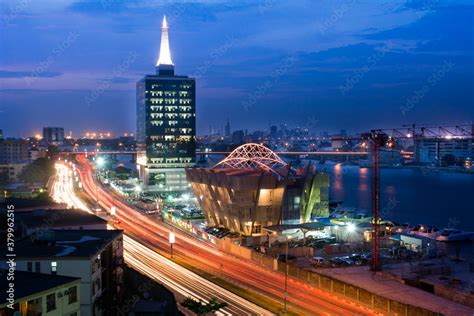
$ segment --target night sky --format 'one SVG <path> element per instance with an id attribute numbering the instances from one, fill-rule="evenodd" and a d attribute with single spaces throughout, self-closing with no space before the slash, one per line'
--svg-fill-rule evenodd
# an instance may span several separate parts
<path id="1" fill-rule="evenodd" d="M 146 74 L 154 74 L 159 49 L 161 19 L 166 13 L 169 25 L 171 52 L 177 74 L 195 76 L 197 80 L 197 117 L 199 134 L 208 133 L 210 127 L 221 128 L 229 116 L 232 129 L 268 129 L 269 125 L 307 126 L 316 131 L 356 131 L 414 123 L 425 124 L 462 124 L 474 121 L 474 6 L 472 1 L 425 0 L 421 1 L 376 0 L 370 1 L 302 0 L 226 1 L 212 0 L 152 1 L 126 1 L 108 0 L 85 1 L 47 0 L 0 1 L 0 128 L 10 137 L 34 135 L 44 126 L 62 126 L 76 134 L 89 130 L 117 132 L 135 131 L 135 83 Z"/>

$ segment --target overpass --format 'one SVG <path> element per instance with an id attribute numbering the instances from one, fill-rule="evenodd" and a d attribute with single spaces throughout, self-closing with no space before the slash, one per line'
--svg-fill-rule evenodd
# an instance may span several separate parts
<path id="1" fill-rule="evenodd" d="M 360 156 L 364 156 L 368 155 L 368 152 L 359 152 L 337 151 L 319 151 L 311 152 L 293 151 L 291 152 L 274 152 L 278 155 L 308 155 L 312 156 L 323 155 L 338 155 L 345 156 L 343 155 Z M 138 153 L 135 151 L 71 151 L 73 152 L 64 151 L 59 154 L 72 155 L 85 155 L 83 154 L 92 155 L 100 154 L 109 155 L 115 155 L 122 154 L 135 155 Z M 203 151 L 197 151 L 195 155 L 227 155 L 231 153 L 230 151 L 209 151 L 211 152 Z"/>

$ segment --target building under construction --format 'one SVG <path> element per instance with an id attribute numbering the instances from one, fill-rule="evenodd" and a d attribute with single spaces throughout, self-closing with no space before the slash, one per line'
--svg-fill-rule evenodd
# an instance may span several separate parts
<path id="1" fill-rule="evenodd" d="M 226 158 L 211 168 L 190 168 L 186 170 L 187 177 L 206 217 L 209 226 L 222 226 L 245 235 L 257 235 L 262 233 L 262 227 L 284 223 L 300 223 L 307 222 L 320 217 L 329 217 L 328 196 L 329 178 L 327 174 L 316 172 L 315 167 L 310 164 L 296 169 L 284 161 L 269 149 L 259 144 L 246 144 L 237 148 Z"/>

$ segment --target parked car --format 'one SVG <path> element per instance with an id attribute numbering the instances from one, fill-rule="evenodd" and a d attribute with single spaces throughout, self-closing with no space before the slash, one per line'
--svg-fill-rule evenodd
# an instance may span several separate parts
<path id="1" fill-rule="evenodd" d="M 323 265 L 325 261 L 325 259 L 321 257 L 312 257 L 311 259 L 310 257 L 310 262 L 312 265 L 316 265 L 319 266 Z"/>
<path id="2" fill-rule="evenodd" d="M 350 259 L 357 265 L 361 265 L 366 263 L 370 260 L 363 255 L 365 254 L 359 254 L 355 253 L 347 257 Z"/>
<path id="3" fill-rule="evenodd" d="M 351 258 L 350 260 L 349 256 L 345 256 L 340 258 L 341 260 L 341 261 L 340 265 L 345 266 L 355 265 L 353 264 L 355 263 Z"/>
<path id="4" fill-rule="evenodd" d="M 345 257 L 334 257 L 330 259 L 330 262 L 333 267 L 340 266 L 347 266 L 354 265 L 354 261 L 347 256 L 343 256 Z"/>
<path id="5" fill-rule="evenodd" d="M 329 261 L 332 266 L 335 267 L 340 265 L 342 261 L 340 257 L 334 257 L 329 260 Z"/>

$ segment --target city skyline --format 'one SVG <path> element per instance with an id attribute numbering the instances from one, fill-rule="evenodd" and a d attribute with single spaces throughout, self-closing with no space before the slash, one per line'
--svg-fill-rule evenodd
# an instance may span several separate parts
<path id="1" fill-rule="evenodd" d="M 242 3 L 202 1 L 156 3 L 152 2 L 93 1 L 61 2 L 51 1 L 49 5 L 8 2 L 2 4 L 2 33 L 5 48 L 0 54 L 1 114 L 4 133 L 9 136 L 30 136 L 44 126 L 63 126 L 77 135 L 87 130 L 106 130 L 116 134 L 134 130 L 134 83 L 153 68 L 159 51 L 161 17 L 165 14 L 174 31 L 171 37 L 177 74 L 188 74 L 197 78 L 197 135 L 208 134 L 209 126 L 222 127 L 230 115 L 232 129 L 261 129 L 271 125 L 307 126 L 321 131 L 345 129 L 360 131 L 368 128 L 391 127 L 414 122 L 424 124 L 443 122 L 447 124 L 469 123 L 474 118 L 472 86 L 473 50 L 473 29 L 470 18 L 474 7 L 466 1 L 432 2 L 417 5 L 404 1 L 377 4 L 369 2 L 323 2 L 317 7 L 309 2 L 278 2 Z M 54 16 L 48 13 L 50 6 L 55 9 Z M 78 121 L 76 117 L 89 117 Z"/>
<path id="2" fill-rule="evenodd" d="M 65 315 L 69 316 L 152 315 L 474 315 L 474 225 L 472 196 L 474 183 L 474 2 L 465 0 L 121 0 L 5 0 L 0 2 L 0 217 L 4 221 L 2 253 L 0 315 Z"/>

